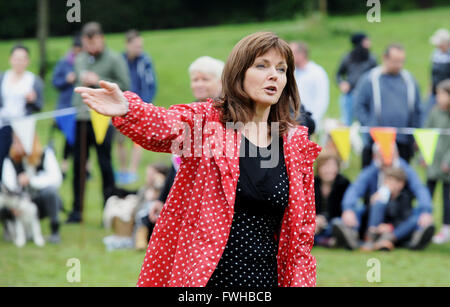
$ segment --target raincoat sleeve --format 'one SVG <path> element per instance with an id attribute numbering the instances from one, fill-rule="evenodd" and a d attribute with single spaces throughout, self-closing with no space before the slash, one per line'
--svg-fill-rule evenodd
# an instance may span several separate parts
<path id="1" fill-rule="evenodd" d="M 126 115 L 112 118 L 112 123 L 121 133 L 130 138 L 136 143 L 148 150 L 157 152 L 172 153 L 184 156 L 194 156 L 193 148 L 194 140 L 194 129 L 202 129 L 206 111 L 210 105 L 210 101 L 206 102 L 196 102 L 187 104 L 173 105 L 167 109 L 163 107 L 157 106 L 143 102 L 139 96 L 134 93 L 128 91 L 124 93 L 129 102 L 129 110 Z"/>

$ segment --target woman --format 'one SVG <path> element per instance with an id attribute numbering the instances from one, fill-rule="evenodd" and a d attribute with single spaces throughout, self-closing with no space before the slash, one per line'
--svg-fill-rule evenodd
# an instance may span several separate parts
<path id="1" fill-rule="evenodd" d="M 293 55 L 287 43 L 272 33 L 263 32 L 246 36 L 234 47 L 225 65 L 222 81 L 223 99 L 211 101 L 172 106 L 168 109 L 144 104 L 135 94 L 128 92 L 122 93 L 116 85 L 102 81 L 99 89 L 77 88 L 85 103 L 96 111 L 113 117 L 113 123 L 120 131 L 149 150 L 163 152 L 179 151 L 180 144 L 189 152 L 181 157 L 181 164 L 171 191 L 152 235 L 137 286 L 233 286 L 314 286 L 316 282 L 316 260 L 310 253 L 313 243 L 315 223 L 313 163 L 321 147 L 308 140 L 307 128 L 295 125 L 289 111 L 291 106 L 298 113 L 300 102 L 295 80 Z M 241 141 L 246 146 L 268 148 L 272 157 L 281 154 L 275 167 L 263 168 L 259 166 L 265 162 L 261 155 L 252 160 L 246 156 L 240 159 Z M 267 124 L 280 126 L 277 133 L 271 133 Z M 207 135 L 199 138 L 197 131 L 204 128 Z M 182 144 L 178 143 L 183 133 L 187 140 Z M 235 130 L 229 125 L 240 123 Z M 225 143 L 219 138 L 227 134 Z M 248 248 L 239 249 L 246 242 Z"/>
<path id="2" fill-rule="evenodd" d="M 43 102 L 43 83 L 40 78 L 27 70 L 30 61 L 28 48 L 22 45 L 15 45 L 10 52 L 10 63 L 11 69 L 0 75 L 0 175 L 2 171 L 3 160 L 8 156 L 9 150 L 12 143 L 12 130 L 9 122 L 12 118 L 25 116 L 38 111 L 42 108 Z"/>
<path id="3" fill-rule="evenodd" d="M 190 78 L 190 85 L 195 101 L 207 101 L 208 98 L 212 98 L 219 97 L 222 88 L 221 81 L 221 77 L 224 65 L 223 61 L 207 56 L 203 56 L 198 58 L 190 65 L 188 70 Z M 157 220 L 157 219 L 162 208 L 167 199 L 170 190 L 173 184 L 180 162 L 180 157 L 176 155 L 173 155 L 172 160 L 172 165 L 165 181 L 164 186 L 160 194 L 158 199 L 151 208 L 149 214 L 148 219 L 152 229 Z"/>
<path id="4" fill-rule="evenodd" d="M 337 156 L 333 154 L 324 151 L 317 160 L 316 170 L 318 175 L 315 178 L 315 191 L 316 213 L 316 228 L 315 245 L 330 247 L 334 245 L 334 238 L 332 238 L 332 229 L 333 219 L 341 217 L 342 212 L 341 205 L 344 194 L 350 183 L 347 178 L 340 174 L 340 162 Z"/>
<path id="5" fill-rule="evenodd" d="M 59 195 L 58 190 L 62 183 L 62 175 L 57 160 L 53 151 L 50 147 L 43 149 L 40 144 L 36 135 L 35 135 L 32 152 L 28 154 L 25 151 L 21 142 L 18 137 L 14 134 L 9 157 L 4 160 L 2 178 L 1 182 L 9 191 L 17 193 L 28 193 L 32 201 L 38 208 L 39 218 L 50 217 L 50 226 L 51 234 L 49 238 L 49 242 L 55 244 L 60 243 L 59 226 L 60 228 L 59 216 L 59 212 L 62 207 L 62 201 Z"/>

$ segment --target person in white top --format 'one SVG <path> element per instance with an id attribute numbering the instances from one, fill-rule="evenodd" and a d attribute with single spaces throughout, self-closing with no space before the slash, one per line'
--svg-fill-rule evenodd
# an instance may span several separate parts
<path id="1" fill-rule="evenodd" d="M 36 204 L 40 217 L 49 216 L 50 220 L 51 235 L 49 239 L 49 243 L 59 243 L 60 239 L 59 232 L 59 212 L 62 208 L 62 201 L 58 192 L 62 182 L 62 174 L 57 160 L 53 150 L 49 147 L 43 149 L 40 144 L 36 135 L 35 135 L 32 152 L 29 154 L 26 153 L 19 138 L 13 133 L 13 140 L 9 157 L 4 159 L 1 180 L 1 184 L 8 192 L 21 195 L 25 194 L 30 196 L 32 202 Z"/>
<path id="2" fill-rule="evenodd" d="M 13 119 L 17 117 L 21 117 L 38 111 L 42 108 L 43 102 L 43 84 L 42 80 L 31 72 L 26 70 L 30 62 L 29 51 L 27 47 L 20 45 L 15 45 L 11 51 L 9 60 L 11 69 L 0 75 L 0 175 L 2 171 L 3 160 L 7 157 L 12 141 L 12 130 L 10 124 Z"/>
<path id="3" fill-rule="evenodd" d="M 329 102 L 329 80 L 326 72 L 321 66 L 310 60 L 308 55 L 309 53 L 308 46 L 302 42 L 291 42 L 290 46 L 293 52 L 296 69 L 295 74 L 296 81 L 299 92 L 301 103 L 307 111 L 311 112 L 316 125 L 316 131 L 321 131 L 321 122 L 328 108 Z"/>

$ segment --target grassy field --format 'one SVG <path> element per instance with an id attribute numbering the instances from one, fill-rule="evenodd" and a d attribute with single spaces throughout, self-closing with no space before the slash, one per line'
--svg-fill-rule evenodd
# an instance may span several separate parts
<path id="1" fill-rule="evenodd" d="M 155 104 L 165 106 L 192 101 L 187 70 L 190 63 L 199 56 L 208 55 L 225 60 L 234 44 L 247 34 L 263 30 L 274 31 L 286 40 L 305 40 L 310 46 L 312 60 L 323 66 L 328 73 L 331 83 L 331 97 L 328 117 L 339 118 L 338 90 L 334 83 L 334 76 L 339 60 L 350 49 L 349 36 L 352 32 L 363 30 L 369 34 L 373 43 L 373 51 L 379 60 L 385 46 L 392 42 L 401 42 L 408 52 L 406 66 L 418 80 L 424 98 L 428 93 L 430 64 L 429 59 L 433 48 L 427 41 L 436 28 L 445 27 L 450 29 L 449 8 L 444 8 L 382 15 L 382 23 L 368 23 L 364 13 L 358 16 L 334 17 L 325 19 L 316 17 L 291 21 L 234 25 L 216 27 L 144 32 L 145 50 L 150 53 L 155 63 L 159 85 Z M 100 226 L 102 202 L 100 177 L 94 150 L 91 155 L 94 167 L 92 179 L 87 184 L 85 223 L 81 225 L 63 225 L 61 245 L 38 248 L 31 243 L 21 249 L 0 240 L 0 286 L 134 286 L 145 253 L 130 250 L 107 252 L 101 238 L 111 233 Z M 314 248 L 313 253 L 318 259 L 318 286 L 413 286 L 450 285 L 450 244 L 442 246 L 431 245 L 426 251 L 416 252 L 397 250 L 391 253 L 365 253 Z M 49 60 L 52 67 L 65 53 L 70 45 L 70 37 L 51 38 L 48 43 Z M 67 261 L 72 258 L 80 259 L 81 266 L 81 283 L 70 283 L 66 281 Z M 147 152 L 143 156 L 139 182 L 127 188 L 137 188 L 142 183 L 145 165 L 160 160 L 169 162 L 169 155 Z M 381 282 L 373 284 L 367 281 L 366 275 L 370 267 L 366 264 L 370 258 L 377 258 L 381 265 Z M 9 50 L 16 41 L 1 41 L 0 46 L 0 71 L 7 69 Z M 71 172 L 60 190 L 66 207 L 70 209 L 72 199 Z M 53 110 L 57 95 L 50 83 L 50 73 L 46 81 L 46 101 L 45 110 Z M 124 34 L 107 35 L 108 47 L 121 52 L 124 47 Z M 353 180 L 359 172 L 360 158 L 353 154 L 350 165 L 343 173 Z M 38 122 L 38 133 L 44 143 L 49 142 L 51 121 Z M 33 61 L 30 70 L 37 72 L 37 45 L 35 40 L 23 40 L 25 44 L 30 47 Z M 441 225 L 442 203 L 441 198 L 435 197 L 435 215 L 437 226 Z M 56 132 L 54 142 L 60 158 L 63 138 Z M 42 221 L 44 234 L 48 233 L 48 221 Z M 423 177 L 424 169 L 417 168 Z M 67 216 L 60 214 L 63 220 Z M 118 165 L 115 157 L 114 164 Z"/>

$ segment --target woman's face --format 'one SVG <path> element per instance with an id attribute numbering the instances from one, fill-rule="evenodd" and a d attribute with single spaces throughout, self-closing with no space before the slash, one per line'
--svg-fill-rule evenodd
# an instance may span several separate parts
<path id="1" fill-rule="evenodd" d="M 12 70 L 13 70 L 18 73 L 23 73 L 27 68 L 29 64 L 29 56 L 27 52 L 23 49 L 17 49 L 11 54 L 10 59 L 10 63 Z"/>
<path id="2" fill-rule="evenodd" d="M 216 97 L 220 95 L 221 87 L 220 81 L 216 77 L 211 74 L 206 73 L 197 71 L 193 71 L 191 74 L 191 89 L 196 100 L 201 101 L 205 100 L 208 98 L 212 98 Z"/>
<path id="3" fill-rule="evenodd" d="M 329 159 L 318 169 L 318 174 L 322 181 L 327 182 L 333 182 L 338 174 L 339 170 L 337 162 L 333 159 Z"/>
<path id="4" fill-rule="evenodd" d="M 277 103 L 282 93 L 287 82 L 286 70 L 288 66 L 283 56 L 278 53 L 275 49 L 271 49 L 267 53 L 256 58 L 253 64 L 246 70 L 244 81 L 244 90 L 251 99 L 251 100 L 257 104 L 273 105 Z"/>

